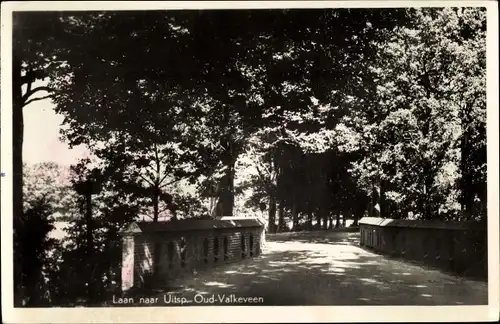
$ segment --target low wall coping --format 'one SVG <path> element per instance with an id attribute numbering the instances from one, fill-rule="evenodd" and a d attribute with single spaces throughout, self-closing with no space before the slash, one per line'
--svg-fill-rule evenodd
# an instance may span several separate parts
<path id="1" fill-rule="evenodd" d="M 367 225 L 383 227 L 394 227 L 417 228 L 439 229 L 458 230 L 485 230 L 487 229 L 477 222 L 471 221 L 464 222 L 450 221 L 419 220 L 391 219 L 387 218 L 369 217 L 364 217 L 357 222 L 361 225 Z"/>
<path id="2" fill-rule="evenodd" d="M 135 222 L 131 224 L 119 233 L 122 235 L 131 235 L 143 233 L 174 232 L 196 231 L 201 230 L 221 229 L 240 228 L 261 227 L 264 225 L 262 220 L 254 217 L 224 217 L 220 219 L 189 219 L 154 222 L 149 221 Z"/>

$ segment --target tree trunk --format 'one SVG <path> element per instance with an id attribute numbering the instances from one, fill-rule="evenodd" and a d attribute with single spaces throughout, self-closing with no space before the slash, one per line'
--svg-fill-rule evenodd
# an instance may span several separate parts
<path id="1" fill-rule="evenodd" d="M 360 208 L 356 208 L 353 215 L 353 222 L 351 226 L 359 226 L 358 220 L 362 217 L 364 210 L 363 210 Z"/>
<path id="2" fill-rule="evenodd" d="M 283 232 L 285 228 L 284 211 L 285 204 L 282 200 L 279 205 L 278 216 L 278 232 Z"/>
<path id="3" fill-rule="evenodd" d="M 385 218 L 389 217 L 386 214 L 387 212 L 384 199 L 386 184 L 384 180 L 380 180 L 379 183 L 379 217 Z"/>
<path id="4" fill-rule="evenodd" d="M 275 197 L 271 195 L 270 197 L 269 204 L 269 218 L 268 216 L 269 221 L 268 228 L 270 233 L 276 233 L 276 210 L 277 206 L 276 205 L 276 201 Z"/>
<path id="5" fill-rule="evenodd" d="M 154 186 L 156 187 L 153 187 L 153 195 L 152 199 L 153 209 L 153 222 L 158 222 L 159 218 L 159 201 L 160 191 L 158 186 Z"/>
<path id="6" fill-rule="evenodd" d="M 329 230 L 333 229 L 333 218 L 331 214 L 329 214 L 328 217 L 329 222 L 328 227 Z"/>
<path id="7" fill-rule="evenodd" d="M 21 70 L 21 60 L 15 49 L 13 53 L 12 78 L 13 99 L 12 116 L 13 121 L 12 130 L 13 140 L 12 145 L 13 163 L 12 168 L 13 186 L 12 190 L 13 198 L 13 216 L 14 234 L 21 233 L 24 222 L 23 219 L 23 145 L 24 132 L 23 111 Z M 14 301 L 15 305 L 22 305 L 23 296 L 23 288 L 22 275 L 23 271 L 22 266 L 22 257 L 21 253 L 15 253 L 21 251 L 20 240 L 15 240 L 14 243 L 19 243 L 14 245 L 14 286 L 15 292 Z"/>
<path id="8" fill-rule="evenodd" d="M 86 230 L 87 252 L 87 260 L 89 269 L 88 273 L 87 282 L 88 304 L 92 304 L 95 299 L 94 280 L 93 276 L 94 264 L 94 257 L 93 259 L 94 251 L 93 229 L 92 218 L 92 195 L 91 186 L 89 182 L 88 187 L 88 192 L 85 196 L 86 202 Z"/>
<path id="9" fill-rule="evenodd" d="M 323 220 L 323 225 L 322 223 L 323 227 L 322 225 L 323 230 L 327 230 L 328 228 L 328 213 L 323 209 L 321 209 Z"/>
<path id="10" fill-rule="evenodd" d="M 374 193 L 375 191 L 375 187 L 376 186 L 372 185 L 372 188 L 368 205 L 368 217 L 376 217 L 375 214 L 375 197 Z"/>
<path id="11" fill-rule="evenodd" d="M 340 226 L 340 212 L 336 212 L 336 221 L 335 228 L 339 228 Z"/>
<path id="12" fill-rule="evenodd" d="M 226 127 L 226 133 L 221 137 L 220 142 L 221 146 L 224 148 L 223 159 L 223 163 L 226 168 L 224 177 L 221 180 L 221 190 L 219 195 L 220 207 L 220 215 L 216 216 L 233 216 L 234 194 L 234 167 L 236 156 L 235 143 L 233 139 L 233 128 L 231 122 L 231 110 L 225 105 L 223 105 L 222 120 L 224 127 Z"/>
<path id="13" fill-rule="evenodd" d="M 159 275 L 159 266 L 161 254 L 161 244 L 157 242 L 154 245 L 153 250 L 152 269 L 152 273 L 155 278 Z M 159 222 L 159 209 L 160 189 L 158 184 L 153 187 L 153 195 L 152 199 L 153 207 L 153 222 Z M 173 219 L 175 220 L 177 219 L 175 211 L 176 210 L 172 211 L 173 207 L 172 209 L 168 209 L 173 213 Z M 146 285 L 150 285 L 152 283 L 147 281 Z"/>
<path id="14" fill-rule="evenodd" d="M 423 169 L 424 179 L 424 190 L 423 213 L 423 219 L 427 220 L 431 220 L 433 218 L 432 209 L 432 197 L 433 175 L 432 168 L 430 162 L 426 162 Z"/>
<path id="15" fill-rule="evenodd" d="M 312 211 L 308 211 L 308 220 L 307 218 L 308 226 L 308 230 L 312 230 L 313 228 L 313 223 L 312 225 L 313 220 L 313 216 Z"/>
<path id="16" fill-rule="evenodd" d="M 470 169 L 469 162 L 470 147 L 469 142 L 469 135 L 467 131 L 465 131 L 461 139 L 461 168 L 462 178 L 461 182 L 462 200 L 461 208 L 465 220 L 471 220 L 474 213 L 473 206 L 474 208 L 474 190 L 472 173 Z"/>
<path id="17" fill-rule="evenodd" d="M 296 202 L 294 202 L 292 209 L 292 214 L 293 226 L 293 230 L 296 231 L 298 227 L 299 224 L 298 213 Z"/>
<path id="18" fill-rule="evenodd" d="M 226 179 L 227 185 L 226 183 L 225 193 L 224 197 L 222 201 L 222 208 L 225 216 L 233 216 L 234 200 L 234 162 L 231 156 L 231 161 L 227 163 Z"/>
<path id="19" fill-rule="evenodd" d="M 316 214 L 316 224 L 315 226 L 318 230 L 322 228 L 321 225 L 322 216 L 321 211 L 318 211 Z"/>
<path id="20" fill-rule="evenodd" d="M 343 213 L 342 226 L 343 227 L 345 228 L 346 226 L 347 217 L 350 216 L 351 212 L 349 209 L 346 213 Z"/>
<path id="21" fill-rule="evenodd" d="M 219 195 L 219 208 L 217 208 L 216 216 L 233 216 L 234 198 L 234 160 L 231 154 L 232 154 L 229 149 L 225 160 L 225 164 L 226 168 L 225 174 L 220 181 L 220 187 L 221 189 Z"/>
<path id="22" fill-rule="evenodd" d="M 373 200 L 373 208 L 372 217 L 379 217 L 381 216 L 380 211 L 381 211 L 380 196 L 380 183 L 375 183 L 374 181 L 373 190 L 373 194 L 372 192 Z"/>

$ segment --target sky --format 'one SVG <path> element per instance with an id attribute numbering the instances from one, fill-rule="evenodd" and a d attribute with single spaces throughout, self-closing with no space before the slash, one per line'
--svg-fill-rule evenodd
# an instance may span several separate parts
<path id="1" fill-rule="evenodd" d="M 88 153 L 84 147 L 79 147 L 70 149 L 68 145 L 59 139 L 59 134 L 60 126 L 63 120 L 63 116 L 55 113 L 54 109 L 55 107 L 49 99 L 33 102 L 24 108 L 24 128 L 23 161 L 30 165 L 42 162 L 55 162 L 61 165 L 68 166 L 77 162 L 80 158 L 85 157 Z"/>

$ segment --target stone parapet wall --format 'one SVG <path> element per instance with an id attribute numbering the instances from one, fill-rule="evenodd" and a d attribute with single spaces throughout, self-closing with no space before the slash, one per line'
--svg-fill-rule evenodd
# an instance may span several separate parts
<path id="1" fill-rule="evenodd" d="M 485 227 L 473 222 L 447 222 L 431 221 L 399 220 L 369 217 L 365 217 L 359 221 L 360 229 L 360 245 L 380 253 L 397 257 L 402 257 L 410 260 L 421 261 L 427 264 L 462 274 L 467 274 L 487 278 L 487 232 Z"/>
<path id="2" fill-rule="evenodd" d="M 126 291 L 132 288 L 147 287 L 151 285 L 158 287 L 165 286 L 173 280 L 185 275 L 189 275 L 201 270 L 257 256 L 261 253 L 262 236 L 265 235 L 263 223 L 258 218 L 233 218 L 225 217 L 217 220 L 201 220 L 191 219 L 168 222 L 142 222 L 134 223 L 121 233 L 123 246 L 122 267 L 122 290 Z"/>

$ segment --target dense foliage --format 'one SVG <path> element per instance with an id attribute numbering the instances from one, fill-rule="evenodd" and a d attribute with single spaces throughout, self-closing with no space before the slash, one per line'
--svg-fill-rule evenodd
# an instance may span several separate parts
<path id="1" fill-rule="evenodd" d="M 18 99 L 15 118 L 18 122 L 16 151 L 22 144 L 22 107 L 29 103 L 31 84 L 22 96 L 23 79 L 42 80 L 48 77 L 47 89 L 58 113 L 65 117 L 61 132 L 64 140 L 72 146 L 85 144 L 93 154 L 93 161 L 84 161 L 70 170 L 71 183 L 57 186 L 47 184 L 61 172 L 56 165 L 42 165 L 27 173 L 24 218 L 15 219 L 15 239 L 23 256 L 16 260 L 19 290 L 34 304 L 37 278 L 44 276 L 52 283 L 48 299 L 53 303 L 95 302 L 116 286 L 119 261 L 118 230 L 133 220 L 149 218 L 153 220 L 259 213 L 264 206 L 271 232 L 344 226 L 347 217 L 355 222 L 364 215 L 380 215 L 384 217 L 455 220 L 486 220 L 486 115 L 485 10 L 478 8 L 425 8 L 421 9 L 382 9 L 110 12 L 72 13 L 15 13 L 14 59 L 18 82 L 13 82 Z M 70 219 L 67 236 L 58 243 L 48 239 L 54 217 Z M 24 244 L 26 234 L 37 229 L 32 243 Z M 32 266 L 24 264 L 29 255 L 39 255 Z M 44 40 L 33 31 L 44 26 Z"/>

